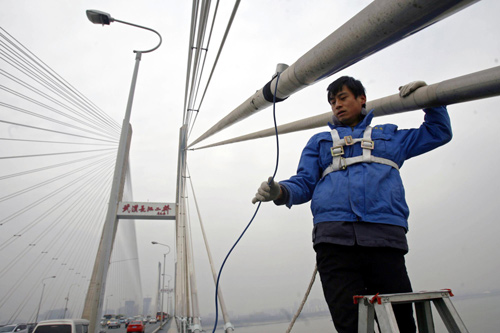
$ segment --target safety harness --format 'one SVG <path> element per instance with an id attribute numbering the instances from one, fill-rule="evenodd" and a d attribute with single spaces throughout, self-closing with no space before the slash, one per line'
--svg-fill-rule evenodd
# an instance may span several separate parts
<path id="1" fill-rule="evenodd" d="M 389 165 L 399 171 L 399 168 L 397 164 L 389 159 L 373 156 L 371 152 L 374 148 L 374 142 L 371 138 L 372 130 L 372 126 L 367 126 L 365 130 L 362 138 L 357 138 L 353 139 L 352 136 L 346 136 L 342 139 L 340 139 L 337 129 L 333 129 L 331 133 L 333 144 L 331 148 L 332 159 L 332 163 L 323 171 L 322 178 L 328 174 L 335 171 L 344 170 L 350 165 L 358 163 L 377 163 Z M 344 153 L 344 146 L 349 146 L 358 143 L 361 143 L 361 147 L 363 150 L 363 154 L 358 156 L 350 157 L 346 158 L 342 156 Z"/>

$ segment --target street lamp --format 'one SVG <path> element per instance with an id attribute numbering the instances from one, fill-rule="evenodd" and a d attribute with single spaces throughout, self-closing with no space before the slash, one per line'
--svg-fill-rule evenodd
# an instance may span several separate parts
<path id="1" fill-rule="evenodd" d="M 117 22 L 128 25 L 151 31 L 158 35 L 160 40 L 158 44 L 154 48 L 147 50 L 140 51 L 136 50 L 132 51 L 136 54 L 136 59 L 132 82 L 129 94 L 128 102 L 120 139 L 120 147 L 125 148 L 126 143 L 128 139 L 129 131 L 129 123 L 132 105 L 135 89 L 137 78 L 139 63 L 141 59 L 142 53 L 147 53 L 151 52 L 155 50 L 160 46 L 162 42 L 162 38 L 160 34 L 156 31 L 150 28 L 138 25 L 128 22 L 112 18 L 109 13 L 104 12 L 96 10 L 87 10 L 86 13 L 88 18 L 92 23 L 97 24 L 108 25 L 112 22 Z M 117 162 L 123 162 L 121 161 L 117 160 Z M 123 160 L 126 158 L 123 156 Z M 115 177 L 116 175 L 116 169 L 115 171 Z"/>
<path id="2" fill-rule="evenodd" d="M 95 10 L 87 10 L 86 13 L 89 20 L 93 23 L 107 25 L 114 21 L 154 32 L 160 39 L 159 43 L 152 49 L 141 51 L 133 50 L 136 54 L 134 71 L 130 88 L 126 110 L 122 126 L 115 166 L 112 186 L 108 203 L 108 209 L 98 250 L 98 256 L 95 261 L 100 264 L 94 268 L 93 277 L 89 284 L 99 286 L 87 299 L 83 313 L 91 319 L 90 323 L 89 332 L 93 333 L 97 331 L 97 324 L 100 318 L 103 302 L 103 296 L 105 292 L 105 284 L 103 282 L 107 276 L 111 254 L 111 250 L 113 246 L 117 222 L 118 207 L 118 203 L 121 199 L 121 194 L 123 190 L 123 181 L 127 164 L 127 159 L 131 134 L 130 123 L 130 118 L 139 66 L 142 54 L 154 51 L 161 45 L 162 41 L 161 35 L 154 30 L 149 28 L 112 18 L 110 14 Z"/>
<path id="3" fill-rule="evenodd" d="M 95 24 L 110 25 L 111 22 L 117 22 L 128 25 L 140 28 L 151 31 L 158 35 L 160 39 L 159 44 L 155 47 L 151 49 L 143 51 L 134 51 L 134 53 L 146 53 L 151 52 L 155 50 L 160 46 L 162 42 L 162 38 L 160 34 L 156 31 L 150 28 L 149 28 L 128 22 L 119 20 L 111 17 L 109 13 L 104 12 L 96 10 L 87 10 L 86 13 L 88 18 L 91 22 Z"/>
<path id="4" fill-rule="evenodd" d="M 169 279 L 167 283 L 167 304 L 166 308 L 167 310 L 167 315 L 169 312 L 170 296 L 170 282 L 172 278 L 172 276 L 168 274 L 165 275 L 169 276 Z"/>
<path id="5" fill-rule="evenodd" d="M 110 296 L 109 294 L 106 298 L 105 312 L 107 313 L 108 311 L 108 303 L 109 297 L 112 297 L 113 295 L 112 293 Z"/>
<path id="6" fill-rule="evenodd" d="M 69 287 L 69 288 L 67 296 L 65 299 L 66 301 L 64 313 L 63 318 L 64 320 L 66 317 L 66 313 L 68 309 L 68 304 L 70 291 L 73 286 L 75 285 L 79 286 L 79 285 L 75 283 L 73 284 Z"/>
<path id="7" fill-rule="evenodd" d="M 35 322 L 38 322 L 38 317 L 41 305 L 44 292 L 45 285 L 44 281 L 48 279 L 56 278 L 56 276 L 49 276 L 51 277 L 47 277 L 41 280 L 43 285 L 40 299 L 36 315 Z"/>
<path id="8" fill-rule="evenodd" d="M 161 299 L 161 321 L 163 322 L 164 317 L 163 313 L 164 305 L 164 301 L 165 281 L 165 271 L 166 259 L 166 255 L 171 252 L 169 251 L 171 250 L 169 245 L 161 243 L 154 241 L 150 242 L 154 245 L 160 245 L 165 246 L 168 248 L 168 252 L 164 253 L 164 254 L 163 275 Z M 168 310 L 167 313 L 168 315 Z"/>

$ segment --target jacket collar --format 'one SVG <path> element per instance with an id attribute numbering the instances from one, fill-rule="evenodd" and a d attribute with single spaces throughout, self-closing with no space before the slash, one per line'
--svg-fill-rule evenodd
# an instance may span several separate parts
<path id="1" fill-rule="evenodd" d="M 365 108 L 362 108 L 361 113 L 363 117 L 363 119 L 354 127 L 357 128 L 366 128 L 369 124 L 370 126 L 373 116 L 373 109 L 368 112 Z M 332 118 L 332 122 L 328 122 L 329 127 L 332 129 L 342 127 L 347 127 L 344 125 L 333 115 Z"/>

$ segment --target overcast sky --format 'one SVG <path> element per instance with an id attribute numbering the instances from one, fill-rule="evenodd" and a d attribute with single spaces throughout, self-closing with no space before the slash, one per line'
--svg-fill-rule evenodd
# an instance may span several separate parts
<path id="1" fill-rule="evenodd" d="M 134 201 L 175 202 L 178 135 L 182 116 L 191 4 L 186 1 L 54 1 L 1 0 L 0 25 L 121 125 L 134 64 L 133 49 L 150 49 L 157 41 L 156 35 L 116 23 L 103 27 L 90 24 L 85 15 L 86 8 L 107 11 L 115 18 L 150 27 L 163 34 L 163 44 L 157 51 L 143 55 L 132 113 L 133 136 L 130 157 Z M 500 117 L 497 109 L 500 98 L 488 99 L 449 106 L 455 138 L 448 145 L 406 162 L 401 172 L 411 213 L 407 265 L 415 290 L 450 288 L 458 295 L 499 289 L 498 225 L 498 132 Z M 292 63 L 371 2 L 367 1 L 275 1 L 253 0 L 242 2 L 190 139 L 194 140 L 268 82 L 278 63 Z M 399 86 L 415 80 L 423 80 L 430 84 L 500 65 L 500 45 L 498 41 L 500 2 L 493 0 L 484 0 L 306 89 L 277 105 L 277 121 L 281 124 L 329 111 L 325 93 L 327 85 L 340 75 L 350 75 L 362 81 L 366 87 L 368 101 L 396 93 Z M 287 209 L 267 203 L 262 205 L 258 215 L 226 264 L 221 283 L 228 309 L 236 314 L 271 308 L 288 308 L 301 300 L 315 265 L 314 252 L 311 245 L 312 218 L 308 204 Z M 250 219 L 256 207 L 251 200 L 259 184 L 273 173 L 276 156 L 275 138 L 257 140 L 190 152 L 188 163 L 202 217 L 217 268 Z M 164 248 L 150 245 L 152 240 L 175 246 L 173 222 L 137 221 L 136 231 L 144 296 L 154 297 L 158 262 L 163 260 Z M 214 289 L 195 209 L 191 202 L 191 219 L 201 315 L 214 312 L 213 297 Z M 311 135 L 325 128 L 280 136 L 280 159 L 277 179 L 286 179 L 295 173 L 301 151 Z M 215 142 L 273 126 L 272 112 L 269 108 L 208 139 L 206 143 Z M 421 110 L 375 119 L 374 124 L 395 123 L 401 128 L 417 127 L 424 120 Z M 233 5 L 223 3 L 208 59 L 214 58 Z M 175 275 L 173 253 L 167 255 L 167 274 Z M 322 298 L 319 280 L 310 297 Z M 72 282 L 59 281 L 67 288 Z M 120 301 L 114 296 L 109 303 Z"/>

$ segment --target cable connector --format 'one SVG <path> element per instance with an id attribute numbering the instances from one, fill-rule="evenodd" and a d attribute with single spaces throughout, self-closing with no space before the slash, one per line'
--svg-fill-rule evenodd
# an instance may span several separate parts
<path id="1" fill-rule="evenodd" d="M 272 79 L 276 78 L 278 74 L 280 74 L 286 70 L 289 66 L 289 65 L 282 63 L 278 63 L 276 67 L 276 71 L 272 78 Z"/>
<path id="2" fill-rule="evenodd" d="M 275 98 L 273 91 L 276 89 L 271 87 L 272 82 L 277 78 L 278 74 L 279 75 L 289 67 L 287 64 L 279 63 L 276 68 L 276 72 L 273 76 L 271 80 L 264 86 L 262 90 L 263 96 L 265 100 L 271 103 L 275 102 L 279 102 L 283 101 L 288 98 L 288 96 L 284 98 L 279 98 L 276 96 Z"/>

